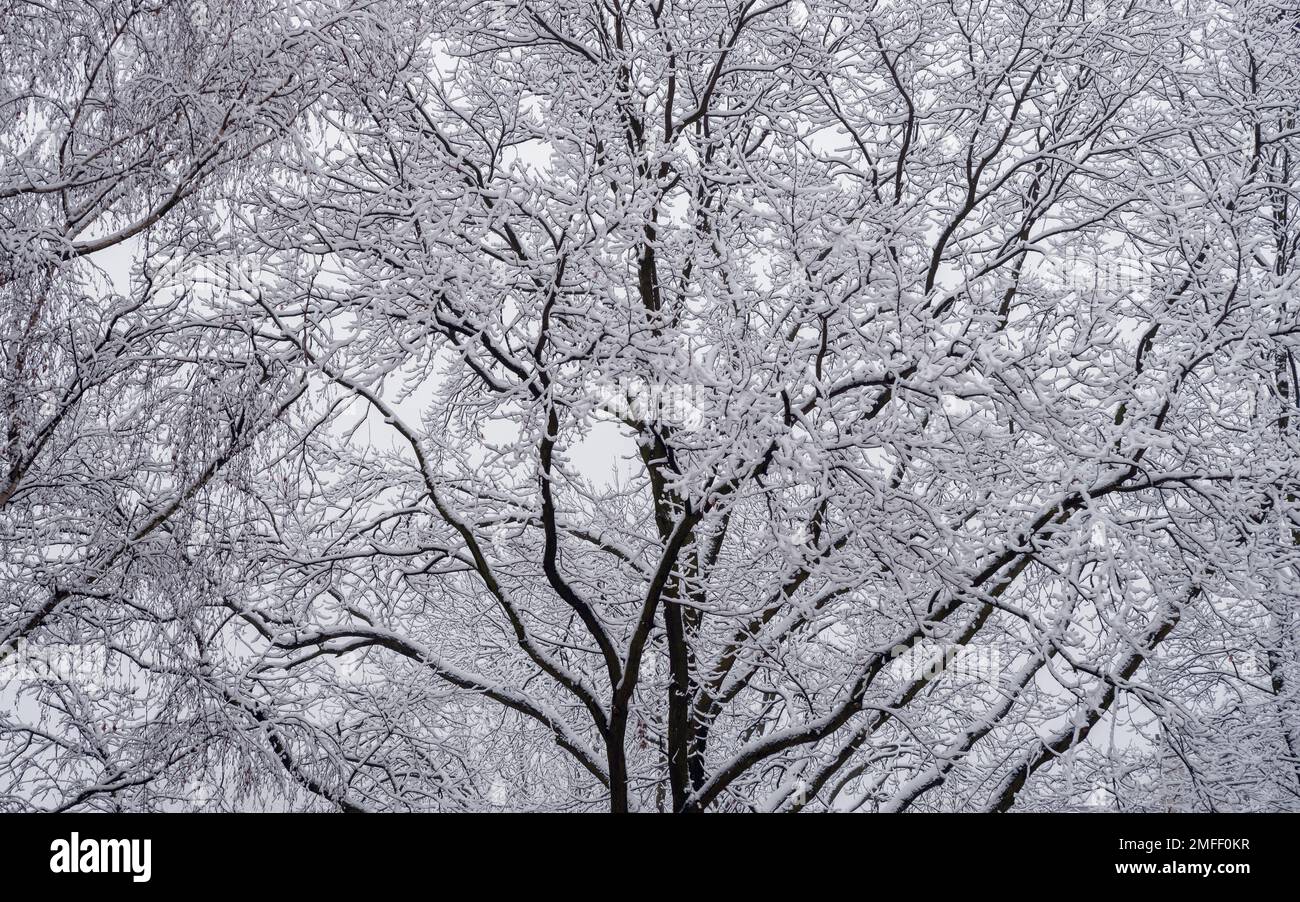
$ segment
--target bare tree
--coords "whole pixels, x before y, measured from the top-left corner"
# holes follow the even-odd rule
[[[53,667],[14,682],[0,734],[12,807],[270,806],[387,809],[718,810],[1296,809],[1300,783],[1296,585],[1295,164],[1300,12],[1286,3],[1044,2],[620,2],[415,0],[236,11],[192,33],[194,6],[104,4],[63,20],[15,4],[3,27],[21,36],[4,68],[5,105],[39,121],[9,128],[3,158],[6,347],[7,489],[1,509],[6,643],[102,651],[109,689]],[[135,241],[136,279],[80,303],[97,253]],[[119,64],[31,82],[36,47],[60,45]],[[206,278],[162,278],[180,263]]]

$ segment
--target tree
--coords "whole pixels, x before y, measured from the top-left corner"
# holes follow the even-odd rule
[[[3,511],[8,642],[99,650],[115,685],[87,692],[84,669],[27,677],[0,729],[12,806],[165,808],[209,791],[214,805],[385,809],[852,810],[1070,808],[1106,797],[1122,808],[1294,809],[1300,793],[1297,716],[1294,163],[1300,12],[1283,4],[1134,2],[616,2],[411,0],[232,15],[229,40],[165,41],[174,66],[206,122],[240,122],[229,156],[193,167],[215,143],[149,90],[156,55],[124,49],[122,88],[102,95],[61,75],[49,87],[119,114],[65,119],[70,154],[5,138],[6,289],[27,326],[6,351],[11,487]],[[37,276],[86,292],[85,255],[132,237],[140,271],[125,298],[61,306]],[[75,47],[105,47],[68,24],[5,15]],[[103,238],[80,238],[70,214],[99,196]],[[179,7],[104,6],[181,24]],[[36,93],[5,67],[7,109]],[[205,279],[159,279],[176,262]],[[46,440],[31,409],[58,415]]]

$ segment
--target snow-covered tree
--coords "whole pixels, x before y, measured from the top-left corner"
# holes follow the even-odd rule
[[[1300,8],[1289,2],[611,0],[174,3],[95,0],[52,11],[16,1],[3,8],[0,272],[4,329],[0,478],[0,726],[0,804],[11,807],[657,810],[1295,809],[1300,806],[1300,502],[1296,396]]]

